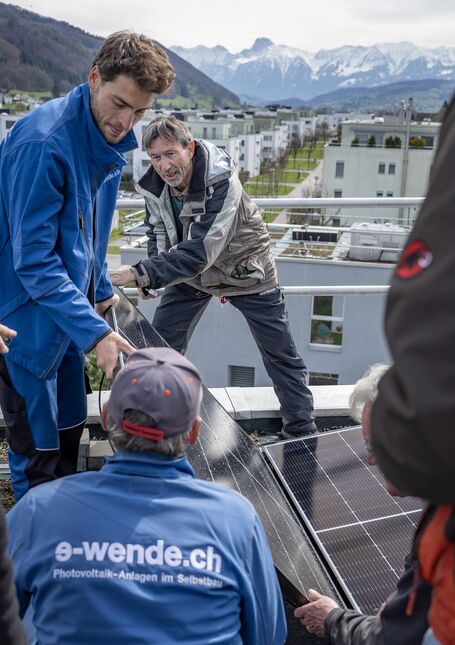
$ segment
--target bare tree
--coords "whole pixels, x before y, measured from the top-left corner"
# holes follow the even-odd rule
[[[326,121],[322,121],[319,128],[323,141],[324,145],[325,144],[328,137],[329,129],[329,125]]]
[[[311,135],[306,138],[307,148],[307,167],[309,167],[311,155],[314,150],[316,146],[317,137],[316,133]]]
[[[293,132],[290,142],[289,147],[293,157],[293,166],[295,170],[296,164],[296,158],[299,151],[302,147],[302,138],[297,132]]]

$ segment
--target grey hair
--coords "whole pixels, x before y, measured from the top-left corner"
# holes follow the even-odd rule
[[[390,365],[386,364],[376,364],[369,367],[363,376],[357,382],[351,394],[349,402],[351,415],[354,420],[360,423],[364,407],[367,403],[372,403],[376,399],[378,392],[378,384],[384,374],[389,369]]]
[[[115,449],[141,453],[157,453],[177,457],[184,454],[191,432],[191,427],[186,432],[158,442],[130,434],[117,425],[108,413],[106,421],[106,428]],[[126,410],[124,419],[131,422],[142,426],[151,428],[156,426],[155,420],[151,417],[137,410]]]
[[[172,116],[161,115],[152,119],[145,129],[143,133],[142,143],[145,150],[148,150],[152,144],[157,139],[164,139],[181,144],[182,148],[186,148],[193,139],[191,132],[183,122]]]

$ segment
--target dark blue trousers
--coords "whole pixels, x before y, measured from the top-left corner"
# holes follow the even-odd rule
[[[9,461],[14,492],[17,500],[23,496],[28,489],[38,484],[76,472],[80,438],[84,427],[87,414],[87,401],[84,374],[84,355],[71,343],[62,359],[56,375],[50,379],[42,380],[9,359],[7,354],[0,357],[0,403],[4,417],[9,448]]]
[[[311,430],[313,418],[313,397],[307,386],[307,369],[297,350],[291,332],[284,297],[279,287],[271,291],[259,294],[231,296],[227,299],[245,317],[260,352],[265,367],[280,403],[284,431],[290,434],[304,434]],[[167,288],[155,313],[153,326],[172,348],[184,353],[195,327],[209,303],[211,296],[188,285],[182,283]]]

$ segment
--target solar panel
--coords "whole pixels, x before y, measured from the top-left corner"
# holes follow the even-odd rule
[[[311,542],[300,520],[265,459],[261,450],[228,414],[205,387],[201,412],[203,424],[198,443],[189,447],[188,456],[197,476],[203,479],[220,483],[243,494],[255,507],[265,528],[275,564],[287,578],[301,590],[315,587],[337,599],[341,604],[345,604],[343,596]],[[121,300],[115,309],[119,332],[135,347],[163,346],[164,342],[150,324],[132,304],[122,292],[117,290]]]
[[[366,450],[360,429],[356,427],[296,440],[265,446],[265,453],[312,534],[353,603],[364,613],[373,614],[394,589],[402,571],[404,555],[409,551],[422,506],[421,501],[414,498],[391,497],[377,468],[366,465]]]

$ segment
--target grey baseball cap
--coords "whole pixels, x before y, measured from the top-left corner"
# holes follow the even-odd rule
[[[126,365],[116,374],[112,385],[110,397],[107,403],[107,412],[114,422],[126,432],[155,441],[159,441],[188,431],[199,414],[202,395],[202,385],[200,373],[191,362],[178,352],[170,348],[149,348],[136,351],[129,355]],[[155,427],[151,428],[140,426],[124,419],[125,411],[130,409],[140,411],[155,419]]]

